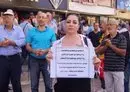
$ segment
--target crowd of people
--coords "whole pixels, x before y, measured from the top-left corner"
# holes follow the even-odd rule
[[[31,86],[31,92],[38,92],[39,84],[40,72],[42,72],[43,77],[45,85],[45,92],[53,92],[53,88],[55,92],[91,92],[91,78],[57,78],[57,82],[53,87],[52,78],[50,78],[50,73],[48,68],[50,62],[53,58],[53,54],[50,49],[57,46],[62,47],[87,47],[91,48],[93,54],[91,54],[93,58],[93,63],[95,67],[95,71],[99,73],[101,84],[101,88],[100,92],[129,92],[130,64],[130,23],[126,22],[119,23],[116,19],[108,19],[110,20],[103,19],[99,22],[95,22],[93,25],[89,26],[87,20],[80,20],[79,15],[75,14],[69,14],[59,23],[54,19],[55,13],[38,11],[35,17],[34,13],[28,14],[24,14],[23,20],[19,23],[12,9],[8,9],[7,11],[3,13],[2,17],[0,17],[0,63],[1,61],[0,68],[0,92],[8,92],[8,86],[11,80],[12,87],[14,92],[22,92],[20,77],[21,75],[21,67],[24,61],[28,60],[28,65],[30,74]],[[86,43],[84,39],[84,38],[86,38]]]

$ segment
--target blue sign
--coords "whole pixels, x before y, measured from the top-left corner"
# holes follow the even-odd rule
[[[130,0],[117,0],[117,9],[128,10],[130,10]]]

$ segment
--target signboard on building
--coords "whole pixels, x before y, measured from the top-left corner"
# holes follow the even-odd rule
[[[67,10],[67,3],[68,5],[67,1],[69,0],[0,0],[0,4],[3,5],[9,6],[7,5],[11,4],[10,8],[17,7],[27,8],[42,9],[53,10],[51,9],[62,10]]]
[[[117,9],[124,10],[129,10],[130,12],[130,0],[117,0]]]
[[[46,9],[50,9],[48,10],[52,9],[65,10],[67,9],[67,0],[15,0],[15,5],[20,6],[30,7],[35,8]]]
[[[84,4],[88,4],[89,6],[90,2],[92,6],[92,4],[95,5],[104,6],[113,7],[113,3],[112,5],[113,1],[112,3],[113,0],[72,0],[72,2],[76,2]]]
[[[69,4],[69,8],[68,9],[73,11],[82,12],[90,14],[97,15],[97,14],[100,15],[115,15],[115,9],[113,7],[114,3],[113,5],[113,0],[70,0]]]
[[[64,0],[50,0],[51,3],[56,10],[59,6],[60,6],[63,1]]]

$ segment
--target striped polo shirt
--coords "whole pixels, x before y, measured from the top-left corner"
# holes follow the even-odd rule
[[[119,55],[110,48],[108,47],[106,51],[105,52],[105,58],[104,67],[104,71],[114,71],[112,72],[117,71],[124,71],[125,63],[125,56],[121,56]],[[124,36],[118,33],[117,34],[114,38],[111,39],[112,44],[116,46],[118,48],[122,49],[126,49],[127,47],[127,42]],[[107,38],[110,38],[110,36],[109,34]]]

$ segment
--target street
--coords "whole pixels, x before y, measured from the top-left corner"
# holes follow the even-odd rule
[[[30,80],[27,66],[23,66],[22,69],[23,70],[21,76],[21,77],[22,91],[25,92],[31,92]],[[92,87],[91,92],[103,92],[98,90],[102,89],[100,87],[101,83],[100,85],[100,81],[97,77],[97,79],[92,79],[91,82],[91,89]],[[39,92],[45,92],[44,82],[43,81],[42,76],[41,75],[40,80],[39,84],[40,82],[39,88]],[[11,89],[9,92],[13,92]]]
[[[92,86],[93,84],[92,89],[92,91],[90,92],[102,92],[98,90],[100,90],[100,84],[98,79],[94,79],[96,80],[93,80]],[[31,92],[31,90],[30,83],[28,84],[22,85],[22,91],[25,92]],[[39,92],[45,92],[45,88],[44,87],[43,81],[40,81],[39,90]],[[13,92],[11,89],[9,92]]]

